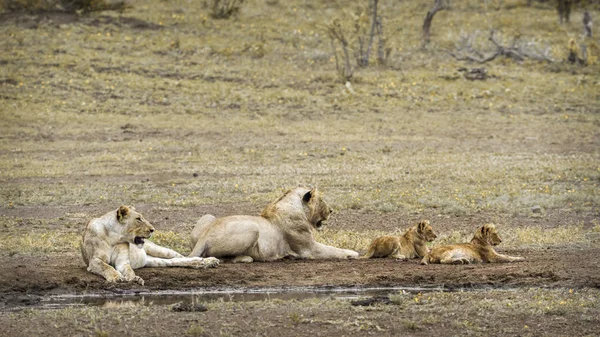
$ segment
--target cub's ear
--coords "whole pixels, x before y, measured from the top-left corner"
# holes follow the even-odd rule
[[[123,222],[123,221],[130,213],[130,208],[127,206],[121,206],[117,211],[117,219],[119,222]]]
[[[303,197],[303,202],[304,202],[308,203],[311,199],[313,197],[313,193],[314,193],[312,189],[311,191],[307,192]]]
[[[425,227],[426,227],[427,223],[426,221],[420,221],[418,224],[418,231],[420,232],[424,231]]]

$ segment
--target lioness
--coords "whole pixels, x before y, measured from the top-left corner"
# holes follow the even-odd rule
[[[88,266],[87,270],[104,277],[108,282],[125,281],[135,281],[143,286],[144,280],[135,274],[133,270],[144,267],[180,267],[203,268],[218,266],[219,260],[215,258],[194,258],[184,257],[175,251],[144,240],[149,238],[154,231],[154,227],[139,213],[132,206],[122,206],[118,209],[110,212],[99,218],[92,219],[88,224],[83,235],[81,246],[81,250],[84,261]]]
[[[429,250],[425,243],[434,241],[437,236],[434,232],[428,220],[424,220],[412,227],[402,236],[382,236],[374,240],[369,247],[368,251],[362,258],[368,259],[374,257],[387,257],[399,259],[411,259],[425,256]]]
[[[473,238],[470,243],[447,245],[435,247],[422,259],[421,264],[425,265],[429,263],[456,264],[465,264],[486,262],[490,263],[505,262],[523,261],[524,257],[515,257],[499,254],[492,248],[502,242],[497,232],[495,225],[491,224],[486,224],[476,231]]]
[[[271,261],[287,257],[309,259],[345,259],[358,257],[358,253],[354,251],[332,247],[316,242],[311,232],[312,228],[320,229],[328,218],[332,210],[323,200],[320,193],[316,188],[311,190],[299,187],[288,191],[278,199],[267,206],[259,216],[236,215],[219,218],[209,215],[204,215],[197,223],[192,232],[191,239],[192,251],[189,256],[211,257],[231,257],[233,262]]]

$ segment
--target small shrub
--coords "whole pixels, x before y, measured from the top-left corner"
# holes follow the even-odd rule
[[[233,15],[237,15],[243,3],[243,0],[212,0],[210,16],[215,19],[228,19]]]

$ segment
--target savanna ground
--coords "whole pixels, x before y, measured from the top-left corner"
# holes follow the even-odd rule
[[[433,23],[431,45],[421,49],[420,26],[431,3],[423,1],[382,1],[380,9],[390,54],[387,64],[356,69],[350,89],[339,80],[325,26],[338,17],[350,38],[356,1],[247,1],[236,19],[217,20],[210,17],[210,8],[190,1],[136,1],[124,13],[104,12],[82,16],[54,13],[42,14],[2,13],[0,22],[0,308],[2,335],[187,335],[206,336],[229,335],[595,335],[600,327],[600,152],[600,66],[566,64],[568,39],[587,44],[599,41],[581,38],[581,10],[573,11],[571,23],[560,26],[555,10],[548,4],[526,5],[526,1],[453,1],[451,10],[438,12]],[[77,247],[85,222],[123,204],[133,204],[159,229],[154,241],[187,253],[187,237],[200,215],[254,214],[286,189],[299,185],[319,186],[335,210],[327,230],[315,234],[319,241],[363,252],[371,240],[381,234],[399,233],[420,219],[430,219],[439,236],[435,244],[468,240],[476,227],[489,222],[496,223],[504,240],[498,251],[527,257],[524,263],[468,266],[420,266],[417,261],[368,260],[348,261],[286,261],[245,265],[223,264],[212,270],[158,269],[137,271],[147,285],[109,284],[86,271]],[[114,293],[139,291],[322,287],[441,287],[474,291],[391,295],[388,301],[364,308],[339,299],[277,300],[240,303],[210,302],[206,312],[173,312],[170,306],[144,304],[41,310],[36,307],[42,297],[54,294]],[[514,37],[549,50],[555,63],[501,58],[482,65],[456,61],[444,52],[470,36],[478,49],[491,49],[487,37],[494,28],[507,44]],[[467,80],[458,68],[484,67],[490,75],[484,80]],[[31,309],[10,311],[13,307],[29,305]]]

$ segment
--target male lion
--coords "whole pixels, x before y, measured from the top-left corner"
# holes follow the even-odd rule
[[[486,262],[491,263],[506,262],[523,261],[524,257],[513,257],[506,255],[499,254],[492,248],[502,242],[497,232],[495,225],[491,224],[486,224],[476,231],[473,238],[470,243],[447,245],[435,247],[422,259],[421,264],[425,265],[429,263],[456,264],[465,264]]]
[[[149,238],[154,231],[154,227],[139,213],[131,206],[122,206],[118,209],[110,212],[99,218],[92,219],[88,224],[82,238],[81,250],[84,261],[88,266],[87,270],[104,277],[108,282],[125,281],[134,281],[142,285],[144,284],[143,279],[135,275],[133,269],[145,267],[180,267],[203,268],[218,266],[219,260],[215,258],[194,258],[184,257],[175,251],[144,240]]]
[[[287,257],[307,259],[345,259],[358,257],[358,253],[354,251],[332,247],[316,242],[311,232],[312,228],[320,229],[332,211],[328,205],[322,200],[320,192],[316,188],[311,190],[299,187],[288,191],[278,199],[267,206],[259,216],[236,215],[219,218],[209,215],[204,215],[197,223],[192,232],[191,239],[192,251],[189,256],[212,257],[232,257],[234,262],[271,261]]]
[[[425,256],[429,250],[426,245],[427,242],[432,242],[437,236],[434,232],[428,220],[424,220],[412,227],[402,236],[382,236],[374,240],[369,247],[368,251],[362,258],[368,259],[374,257],[389,257],[399,259],[411,259]]]

